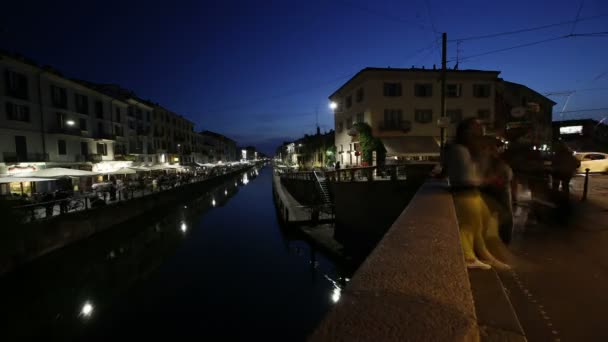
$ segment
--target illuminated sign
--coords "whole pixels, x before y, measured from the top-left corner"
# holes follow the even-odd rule
[[[581,125],[577,126],[568,126],[560,127],[560,134],[582,134],[583,132],[583,126]]]

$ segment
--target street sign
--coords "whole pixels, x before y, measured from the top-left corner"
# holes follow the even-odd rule
[[[527,109],[524,107],[514,107],[511,111],[511,116],[515,118],[519,118],[523,117],[526,113]]]

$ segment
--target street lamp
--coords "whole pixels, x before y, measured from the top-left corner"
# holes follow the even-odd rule
[[[333,110],[336,110],[338,106],[338,105],[335,101],[331,101],[329,104],[329,108]]]
[[[66,123],[68,126],[73,126],[75,125],[75,121],[73,120],[67,120]]]

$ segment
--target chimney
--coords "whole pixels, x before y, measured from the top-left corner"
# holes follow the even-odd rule
[[[320,128],[321,127],[317,126],[317,133],[315,134],[320,135]]]
[[[433,70],[436,70],[436,66],[437,65],[433,64]]]
[[[425,68],[423,64],[422,69],[423,71]]]

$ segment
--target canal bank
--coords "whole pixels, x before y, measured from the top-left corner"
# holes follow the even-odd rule
[[[339,285],[347,276],[327,258],[298,237],[284,234],[275,214],[271,188],[272,178],[270,167],[251,171],[228,180],[216,187],[208,194],[144,216],[133,222],[95,235],[80,242],[44,256],[0,279],[0,297],[3,327],[2,339],[12,341],[37,339],[66,340],[82,339],[103,341],[128,338],[145,339],[171,338],[185,336],[243,340],[250,339],[299,341],[305,339],[340,295]]]
[[[153,193],[149,195],[109,205],[59,216],[46,220],[29,223],[15,227],[8,227],[14,229],[14,233],[9,237],[3,239],[7,248],[3,248],[0,252],[0,275],[9,271],[20,265],[53,251],[151,212],[180,202],[195,198],[243,171],[242,169],[230,172],[197,182],[187,184],[167,190]],[[248,166],[243,170],[248,170],[254,166]]]

